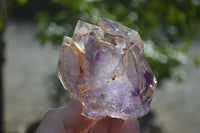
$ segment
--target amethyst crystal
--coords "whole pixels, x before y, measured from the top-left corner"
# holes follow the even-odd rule
[[[156,79],[144,56],[143,43],[138,33],[135,31],[110,20],[100,18],[98,26],[93,25],[80,21],[77,24],[72,38],[65,36],[63,42],[58,63],[59,77],[65,89],[69,91],[71,97],[79,99],[83,105],[83,109],[82,114],[93,119],[97,119],[109,116],[117,118],[126,119],[133,117],[141,117],[147,113],[152,99],[153,91],[156,86]]]

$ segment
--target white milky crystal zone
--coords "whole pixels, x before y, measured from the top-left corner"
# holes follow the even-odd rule
[[[61,79],[62,83],[66,90],[67,89],[68,89],[70,93],[76,93],[77,91],[77,89],[75,87],[78,81],[77,78],[80,70],[75,67],[77,63],[77,57],[72,51],[72,46],[70,45],[74,45],[71,42],[72,39],[70,37],[64,36],[63,43],[62,47],[61,48],[60,55],[58,63],[58,67],[63,68],[65,69],[59,69],[59,78]],[[67,73],[68,74],[63,74],[63,73]],[[70,64],[69,62],[70,60]]]
[[[72,38],[67,36],[64,36],[62,44],[63,43],[64,43],[72,41]]]
[[[143,42],[137,31],[134,30],[118,24],[118,23],[111,21],[106,19],[100,18],[99,22],[99,26],[106,32],[110,34],[118,35],[119,36],[124,36],[122,37],[126,38],[126,40],[130,42],[134,42],[140,49],[143,53],[144,46]]]
[[[103,32],[98,26],[86,23],[79,20],[77,23],[76,28],[75,28],[72,40],[77,43],[79,44],[82,49],[85,49],[85,45],[87,45],[90,34],[92,32],[98,35],[94,36],[99,39],[99,40],[103,38]]]

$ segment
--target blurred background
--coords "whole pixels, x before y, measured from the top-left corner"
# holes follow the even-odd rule
[[[139,32],[145,44],[145,55],[150,65],[158,80],[158,86],[155,91],[153,100],[151,106],[151,111],[145,116],[139,119],[141,127],[141,133],[199,133],[200,129],[200,104],[199,100],[200,94],[200,15],[200,0],[41,0],[0,0],[0,107],[0,133],[30,133],[34,132],[43,116],[49,109],[63,105],[67,103],[69,99],[68,93],[62,87],[57,76],[57,64],[61,43],[64,35],[72,36],[77,20],[81,20],[90,23],[97,24],[99,17],[107,18],[118,22]]]

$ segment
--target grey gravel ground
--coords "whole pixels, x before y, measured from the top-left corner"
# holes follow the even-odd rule
[[[52,71],[56,71],[57,64],[57,60],[59,55],[59,49],[52,48],[50,44],[42,48],[39,43],[35,38],[36,28],[36,24],[29,22],[15,22],[9,24],[7,28],[5,33],[6,47],[6,54],[5,77],[5,112],[6,132],[18,132],[23,133],[26,127],[32,122],[42,117],[42,115],[46,112],[49,107],[49,103],[46,96],[45,79],[48,74]]]
[[[179,83],[175,82],[176,81],[170,80],[165,82],[160,90],[155,91],[155,93],[152,104],[152,109],[156,111],[157,117],[156,122],[161,126],[166,133],[199,133],[200,131],[200,99],[199,101],[200,95],[200,67],[197,67],[193,64],[188,63],[187,68],[187,73],[186,78],[183,82]],[[200,46],[199,41],[195,41],[194,43],[194,47],[190,50],[190,55],[196,54],[200,54]],[[192,60],[190,59],[189,63]]]
[[[54,48],[50,45],[46,45],[45,47],[41,47],[38,41],[34,37],[36,30],[36,24],[31,22],[13,22],[8,25],[5,33],[6,47],[6,54],[5,77],[5,128],[7,133],[23,133],[28,125],[34,121],[40,119],[50,107],[46,94],[45,77],[51,72],[56,70],[57,61],[59,53],[59,48]],[[162,90],[156,90],[155,93],[152,104],[152,108],[156,113],[156,123],[164,129],[164,133],[200,133],[200,104],[199,100],[200,94],[200,68],[196,68],[194,65],[190,65],[190,70],[185,81],[179,84],[172,80],[166,81],[162,87]],[[197,44],[191,52],[199,53],[200,48]]]

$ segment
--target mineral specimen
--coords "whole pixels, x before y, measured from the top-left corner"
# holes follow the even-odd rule
[[[59,77],[65,89],[69,91],[71,97],[79,99],[83,106],[82,114],[90,118],[95,119],[104,118],[102,117],[108,116],[116,118],[127,119],[133,117],[140,117],[144,115],[148,112],[152,98],[153,92],[157,82],[153,73],[144,56],[143,46],[143,42],[137,32],[110,20],[100,18],[97,26],[80,21],[77,24],[72,38],[65,36],[62,45],[58,63]]]

